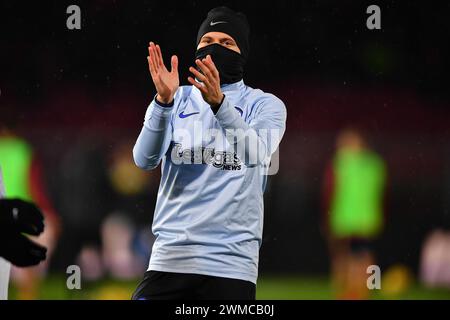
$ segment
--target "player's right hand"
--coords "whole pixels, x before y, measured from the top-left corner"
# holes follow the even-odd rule
[[[169,72],[165,66],[161,52],[160,46],[151,42],[150,42],[148,50],[149,50],[149,55],[147,58],[152,79],[155,85],[157,92],[157,100],[163,103],[168,104],[172,102],[175,94],[179,86],[178,59],[176,55],[171,56],[171,71]]]

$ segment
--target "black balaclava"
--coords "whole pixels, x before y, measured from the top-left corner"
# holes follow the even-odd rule
[[[212,44],[204,47],[197,50],[195,55],[196,59],[200,59],[204,58],[209,54],[214,62],[219,71],[221,84],[230,84],[242,80],[244,71],[244,66],[247,60],[249,53],[249,25],[244,14],[240,12],[236,12],[226,7],[218,7],[209,11],[206,18],[200,26],[197,37],[197,47],[202,37],[202,36],[209,32],[222,32],[227,34],[234,39],[242,54],[240,54],[219,44]]]

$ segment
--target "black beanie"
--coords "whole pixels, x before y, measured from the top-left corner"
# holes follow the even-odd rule
[[[249,50],[249,38],[250,28],[246,17],[243,13],[234,11],[226,7],[222,6],[223,7],[217,7],[209,11],[206,18],[200,26],[197,37],[197,45],[198,45],[203,35],[209,32],[222,32],[227,34],[234,39],[241,52],[241,55],[246,59],[248,58]]]

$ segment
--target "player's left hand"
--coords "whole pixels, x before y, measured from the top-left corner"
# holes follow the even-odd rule
[[[204,100],[216,111],[220,106],[223,100],[224,96],[221,90],[220,85],[220,80],[219,73],[210,55],[207,55],[207,57],[201,60],[196,58],[195,63],[201,71],[200,73],[196,68],[190,66],[189,70],[201,83],[196,82],[193,77],[188,77],[188,81],[193,85],[199,89],[202,95]]]

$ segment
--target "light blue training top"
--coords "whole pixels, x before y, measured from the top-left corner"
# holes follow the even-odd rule
[[[193,86],[180,86],[175,95],[173,107],[161,106],[153,99],[147,110],[143,127],[133,149],[134,161],[138,167],[147,170],[155,169],[162,160],[160,183],[154,216],[152,230],[156,238],[152,251],[148,270],[198,274],[245,280],[257,284],[259,251],[262,242],[263,220],[263,194],[266,183],[268,166],[271,156],[276,150],[284,133],[287,113],[284,103],[274,95],[247,86],[241,81],[221,87],[225,97],[216,115],[203,99],[200,91]]]

